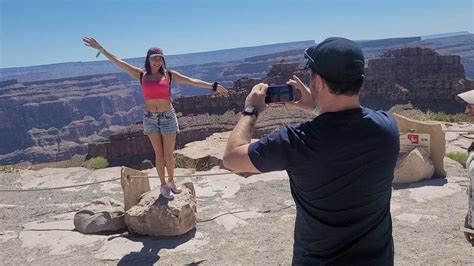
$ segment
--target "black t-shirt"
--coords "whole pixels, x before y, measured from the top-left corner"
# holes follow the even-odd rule
[[[248,152],[250,158],[255,167],[262,172],[286,170],[289,176],[291,191],[297,210],[294,235],[293,264],[392,265],[394,252],[390,211],[391,188],[394,171],[399,151],[399,133],[396,122],[390,114],[362,107],[339,112],[325,113],[308,122],[281,128],[250,145]]]

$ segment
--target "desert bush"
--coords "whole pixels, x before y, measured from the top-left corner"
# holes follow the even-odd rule
[[[446,158],[447,157],[460,163],[465,169],[466,167],[466,161],[468,157],[468,156],[467,152],[450,152],[446,154]]]
[[[85,162],[85,166],[88,168],[93,169],[100,169],[108,167],[109,163],[108,163],[107,159],[106,159],[102,157],[94,157]]]
[[[443,112],[437,112],[429,111],[419,116],[415,119],[424,121],[429,120],[439,121],[446,122],[453,122],[451,123],[458,122],[469,122],[469,118],[467,115],[459,113],[457,114],[447,114]]]

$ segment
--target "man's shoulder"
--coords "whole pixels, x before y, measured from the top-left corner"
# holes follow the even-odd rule
[[[296,123],[290,124],[285,126],[283,130],[284,134],[288,135],[289,136],[297,136],[306,135],[311,132],[315,132],[316,131],[315,127],[314,120],[310,120],[312,121],[308,121],[300,123]]]
[[[276,129],[261,139],[261,141],[272,143],[278,142],[279,143],[292,143],[300,141],[302,136],[307,134],[308,132],[312,130],[311,127],[310,122],[305,122],[303,123],[294,123],[286,125]]]
[[[279,128],[275,129],[271,134],[277,135],[282,137],[286,139],[288,136],[293,135],[297,132],[301,130],[301,123],[295,123],[293,124],[288,124]]]
[[[389,118],[393,119],[393,116],[389,113],[391,112],[380,110],[376,110],[366,107],[362,107],[364,113],[373,115],[385,117],[385,118]]]
[[[375,122],[378,122],[387,125],[396,125],[396,121],[394,117],[392,116],[390,112],[381,110],[374,110],[369,108],[363,107],[364,116],[372,118]]]
[[[373,110],[365,107],[364,114],[364,118],[370,118],[371,122],[375,127],[371,126],[366,128],[369,130],[373,130],[375,129],[378,133],[380,137],[389,137],[394,139],[398,139],[399,133],[398,125],[394,117],[389,112],[380,110]]]

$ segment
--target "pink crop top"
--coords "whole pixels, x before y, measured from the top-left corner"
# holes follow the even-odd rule
[[[165,75],[165,77],[160,80],[149,80],[143,79],[143,74],[141,74],[142,86],[144,98],[145,100],[158,99],[170,99],[171,97],[170,93],[171,95],[170,81],[167,77],[167,75]]]

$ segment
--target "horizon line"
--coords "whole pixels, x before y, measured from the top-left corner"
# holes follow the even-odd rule
[[[381,40],[392,39],[417,38],[418,37],[423,40],[423,37],[434,37],[429,39],[445,38],[450,37],[474,34],[469,31],[457,31],[455,32],[447,32],[439,33],[424,35],[411,36],[397,37],[393,37],[370,39],[354,39],[355,42],[360,42]],[[240,47],[225,48],[216,50],[210,50],[194,52],[188,53],[172,54],[166,56],[176,56],[215,52],[241,49],[268,46],[282,44],[286,44],[312,41],[317,44],[316,40],[301,40],[299,41],[295,41],[274,43],[257,45],[253,45]],[[99,60],[101,61],[93,60],[88,61],[70,61],[51,63],[34,65],[18,66],[4,67],[0,67],[0,71],[3,70],[7,70],[24,68],[28,68],[44,66],[48,66],[73,63],[103,62],[110,61],[108,60]],[[124,60],[131,60],[143,58],[146,56],[140,56],[138,57],[121,58]],[[449,34],[454,34],[450,36]],[[442,36],[447,35],[449,36]]]

